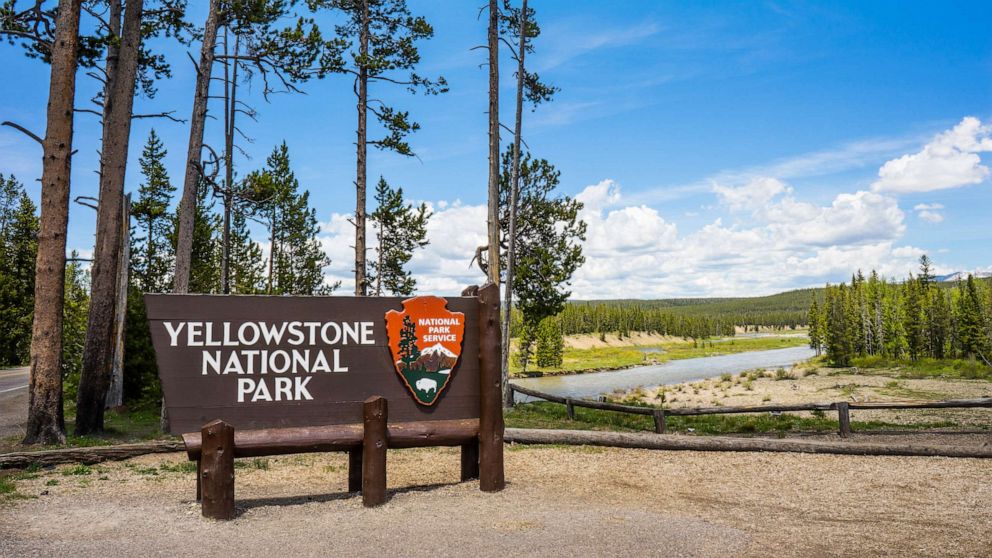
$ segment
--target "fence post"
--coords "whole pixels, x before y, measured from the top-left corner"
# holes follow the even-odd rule
[[[374,507],[385,503],[386,497],[386,463],[387,441],[387,400],[380,396],[372,396],[364,401],[363,406],[364,428],[362,454],[362,495],[364,507]]]
[[[362,480],[363,448],[359,447],[350,449],[348,453],[349,458],[348,473],[348,492],[360,492],[362,489]]]
[[[461,446],[461,481],[466,481],[479,478],[479,441],[477,438]]]
[[[573,400],[570,398],[566,398],[565,405],[566,403],[566,408],[567,416],[569,420],[575,420],[575,414]]]
[[[479,441],[480,490],[488,492],[501,491],[505,486],[503,447],[504,429],[502,379],[501,374],[501,333],[499,287],[492,282],[478,290],[480,341],[480,410]]]
[[[665,413],[663,409],[657,409],[653,411],[653,415],[655,427],[655,432],[659,434],[664,434],[666,430],[666,420]]]
[[[851,433],[849,406],[848,402],[845,401],[836,403],[836,408],[838,412],[839,424],[839,436],[846,439]]]
[[[226,520],[233,519],[235,515],[234,494],[234,427],[220,420],[214,420],[203,427],[201,431],[202,444],[201,455],[202,496],[201,505],[202,515],[207,518]]]

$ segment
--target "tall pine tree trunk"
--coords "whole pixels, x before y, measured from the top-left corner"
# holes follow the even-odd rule
[[[527,0],[523,0],[520,14],[516,101],[509,205],[508,212],[508,244],[505,295],[502,337],[504,341],[502,348],[502,378],[504,406],[508,406],[512,396],[509,381],[510,324],[512,305],[512,293],[514,277],[516,225],[519,188],[519,173],[522,126],[523,84],[525,68]]]
[[[366,207],[367,173],[367,103],[368,71],[366,66],[369,46],[369,11],[368,0],[363,0],[362,27],[360,35],[360,55],[362,59],[357,80],[358,110],[356,172],[356,202],[355,225],[356,231],[355,254],[355,296],[363,296],[367,295],[366,275]]]
[[[225,27],[224,38],[224,47],[225,61],[224,65],[225,97],[225,179],[223,196],[224,206],[222,237],[221,290],[222,294],[230,294],[230,237],[234,190],[233,181],[233,156],[235,125],[237,76],[239,47],[239,38],[235,37],[234,57],[233,68],[229,77],[228,72],[228,31]]]
[[[276,211],[273,207],[271,214],[270,223],[270,237],[269,264],[269,270],[267,290],[268,295],[274,294],[273,290],[274,286],[276,251],[278,247],[276,239]]]
[[[210,0],[208,16],[204,28],[200,60],[197,68],[197,72],[183,191],[180,199],[175,264],[174,292],[181,294],[187,293],[189,289],[197,192],[200,175],[200,163],[211,75],[214,58],[218,23],[219,0]]]
[[[100,182],[96,242],[91,278],[92,286],[82,368],[78,393],[75,431],[78,436],[102,430],[107,390],[109,386],[115,340],[115,309],[117,305],[120,258],[123,236],[123,197],[141,33],[143,0],[129,0],[125,9],[123,29],[118,47],[108,51],[108,58],[117,58],[116,63],[108,64],[114,71],[108,75],[107,94],[104,99],[103,134],[101,153]]]
[[[499,53],[499,9],[497,0],[489,0],[488,44],[489,62],[489,165],[488,188],[488,281],[498,286],[500,282],[499,209],[499,158],[500,154],[499,121],[499,71],[498,67]]]
[[[26,433],[23,443],[59,444],[65,442],[61,369],[62,331],[65,272],[65,254],[69,199],[76,68],[81,0],[59,0],[54,39],[51,49],[51,75],[43,155],[40,227],[38,238],[29,388],[29,406]]]

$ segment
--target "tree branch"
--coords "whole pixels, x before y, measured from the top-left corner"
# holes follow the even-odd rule
[[[8,126],[20,131],[28,136],[33,139],[40,144],[43,145],[43,140],[37,135],[20,125],[9,121],[3,121],[0,125]]]

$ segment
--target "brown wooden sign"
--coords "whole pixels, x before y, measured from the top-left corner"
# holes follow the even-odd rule
[[[377,395],[389,400],[389,422],[480,418],[479,299],[474,297],[419,297],[407,300],[391,297],[322,297],[159,295],[148,294],[145,301],[172,433],[198,432],[205,424],[219,419],[239,430],[362,423],[364,400]],[[387,332],[387,314],[397,320],[392,340]],[[408,335],[406,352],[399,354],[400,334]],[[402,331],[405,317],[407,332]]]

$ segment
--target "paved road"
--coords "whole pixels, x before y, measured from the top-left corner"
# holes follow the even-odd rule
[[[29,368],[24,367],[0,370],[0,438],[15,436],[23,436],[26,419],[28,394]]]

